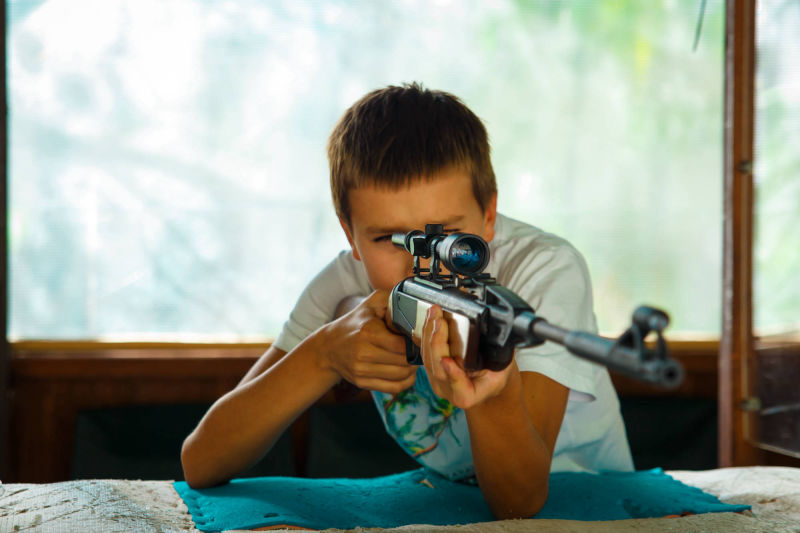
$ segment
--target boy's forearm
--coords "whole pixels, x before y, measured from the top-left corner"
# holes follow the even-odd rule
[[[533,425],[525,407],[520,373],[515,367],[507,385],[501,394],[466,411],[476,476],[484,498],[492,511],[498,519],[530,517],[539,511],[547,498],[547,493],[551,455],[544,441]]]
[[[320,355],[323,340],[315,333],[261,374],[241,383],[214,404],[194,431],[185,440],[181,455],[185,479],[193,487],[208,487],[224,482],[255,463],[267,452],[296,417],[309,407],[338,381],[339,376],[323,364]]]

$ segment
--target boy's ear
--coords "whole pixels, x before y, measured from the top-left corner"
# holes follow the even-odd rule
[[[484,237],[487,242],[489,242],[494,238],[495,232],[495,225],[497,217],[497,195],[495,194],[487,205],[484,214]]]
[[[342,228],[345,233],[355,259],[360,261],[361,260],[354,242],[352,231],[347,222],[345,222],[340,216],[339,221]]]

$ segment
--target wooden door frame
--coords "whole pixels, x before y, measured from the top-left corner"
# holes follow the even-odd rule
[[[726,7],[724,168],[723,282],[722,291],[722,333],[720,347],[718,382],[719,422],[719,467],[760,464],[763,460],[763,453],[747,441],[746,414],[743,408],[753,396],[752,380],[747,377],[754,363],[753,306],[752,298],[754,203],[753,164],[754,160],[756,37],[756,2],[752,0],[727,0]]]

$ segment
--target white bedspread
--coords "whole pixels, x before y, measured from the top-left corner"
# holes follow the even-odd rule
[[[800,469],[779,467],[748,467],[698,471],[673,471],[668,473],[677,479],[713,494],[725,502],[752,505],[752,513],[716,513],[674,518],[638,519],[608,522],[586,522],[563,520],[517,520],[444,527],[438,526],[413,525],[384,531],[401,532],[513,533],[533,530],[550,533],[581,533],[646,531],[669,532],[702,531],[709,532],[800,532]],[[186,507],[168,481],[85,480],[48,484],[6,484],[0,490],[0,532],[90,532],[94,531],[179,532],[196,532]],[[352,531],[378,531],[359,528]]]

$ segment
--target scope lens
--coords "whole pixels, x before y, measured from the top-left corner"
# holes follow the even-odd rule
[[[451,253],[450,257],[454,266],[463,271],[472,271],[481,265],[482,258],[479,250],[475,248],[473,239],[464,239],[454,245],[451,249]]]
[[[486,266],[488,262],[488,246],[484,240],[476,236],[468,234],[454,234],[447,237],[442,243],[443,247],[440,250],[440,254],[445,267],[453,272],[463,275],[471,276],[479,274]]]

